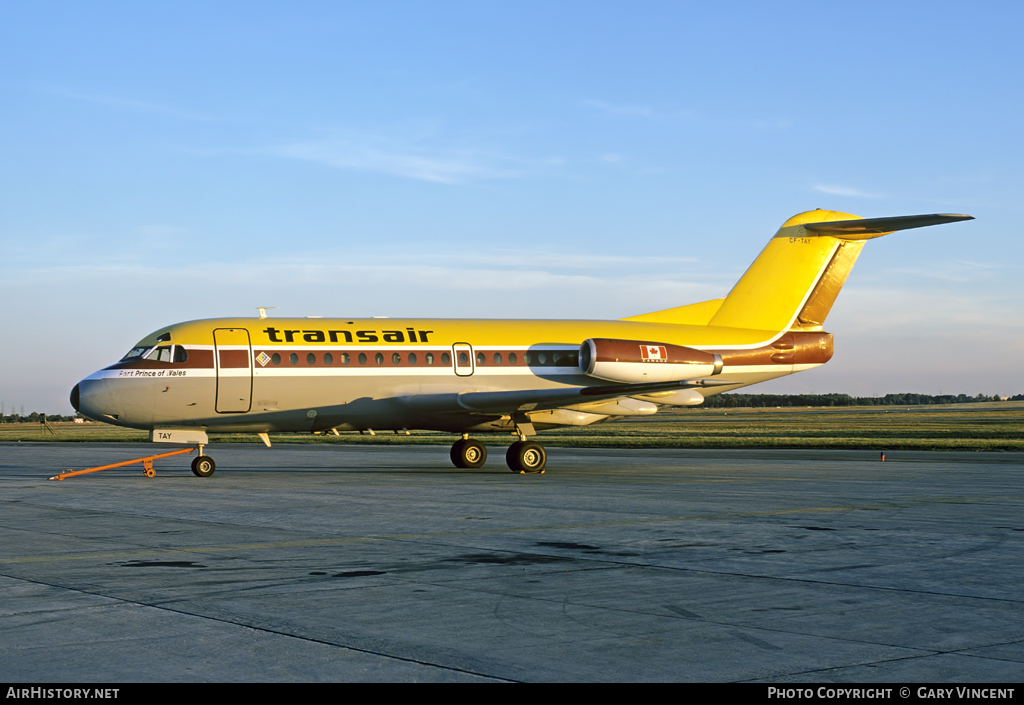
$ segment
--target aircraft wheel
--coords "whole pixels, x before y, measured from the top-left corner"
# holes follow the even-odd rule
[[[506,461],[510,469],[514,472],[522,474],[529,473],[543,473],[546,463],[546,452],[540,444],[530,441],[517,441],[510,446],[506,453]]]
[[[452,446],[450,453],[451,460],[456,467],[467,469],[474,469],[483,466],[486,461],[487,453],[485,446],[478,441],[471,439],[461,439]]]
[[[214,461],[211,457],[200,455],[193,460],[191,466],[192,472],[199,477],[209,477],[213,475],[216,467]]]

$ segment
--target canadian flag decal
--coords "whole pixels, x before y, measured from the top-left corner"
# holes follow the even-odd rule
[[[651,345],[640,345],[641,355],[642,362],[667,362],[667,350],[665,346]]]

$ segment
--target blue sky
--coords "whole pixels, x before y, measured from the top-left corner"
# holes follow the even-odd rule
[[[615,3],[543,2],[227,3],[0,3],[0,326],[0,399],[7,409],[69,413],[68,392],[77,380],[117,359],[145,334],[167,323],[206,317],[256,315],[256,306],[278,306],[271,315],[612,318],[723,296],[786,217],[818,206],[870,217],[937,212],[970,213],[977,221],[895,234],[869,243],[825,327],[836,336],[836,355],[828,366],[749,390],[783,392],[1023,393],[1022,254],[1024,9],[1019,3]]]

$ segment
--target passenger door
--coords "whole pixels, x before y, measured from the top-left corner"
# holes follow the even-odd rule
[[[249,335],[247,330],[243,328],[214,329],[216,381],[216,412],[221,413],[247,413],[251,407],[252,385],[252,355]]]

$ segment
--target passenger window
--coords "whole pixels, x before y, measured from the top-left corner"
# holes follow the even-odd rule
[[[382,365],[384,360],[383,354],[379,352],[375,354],[375,361],[377,365]]]
[[[276,353],[274,353],[271,358],[274,365],[279,365],[281,362],[281,358],[280,354]]]
[[[525,353],[524,356],[524,360],[525,364],[530,365],[531,365],[533,361],[533,357],[531,353]]]
[[[477,353],[476,358],[477,365],[484,365],[486,360],[484,353],[480,352],[482,353]]]
[[[425,361],[427,365],[433,365],[434,363],[434,355],[431,353],[427,353],[425,356]]]
[[[312,353],[308,353],[306,358],[307,362],[307,364],[311,366],[315,364],[316,360],[316,356]]]
[[[298,361],[298,357],[296,353],[291,353],[289,357],[290,364],[295,365],[297,365]]]
[[[350,355],[347,353],[342,353],[341,356],[341,361],[343,365],[348,365],[350,362]]]
[[[513,365],[517,365],[518,358],[516,354],[514,353],[509,353],[508,360],[509,360],[509,364]]]
[[[365,365],[367,362],[367,358],[365,354],[366,353],[360,353],[358,356],[358,360],[360,365]]]
[[[414,353],[409,353],[408,357],[408,361],[410,365],[416,365],[417,363],[417,355]]]
[[[327,365],[332,365],[334,360],[333,355],[330,353],[325,353],[324,358],[324,363]]]
[[[469,359],[467,353],[463,352],[459,352],[459,364],[464,366],[469,364]]]
[[[401,355],[398,353],[393,353],[392,358],[392,363],[395,365],[399,365],[401,362]]]
[[[502,355],[499,353],[495,353],[494,352],[493,359],[495,365],[500,365],[502,362]]]
[[[441,354],[441,361],[443,365],[449,365],[451,361],[449,354],[446,352]]]

